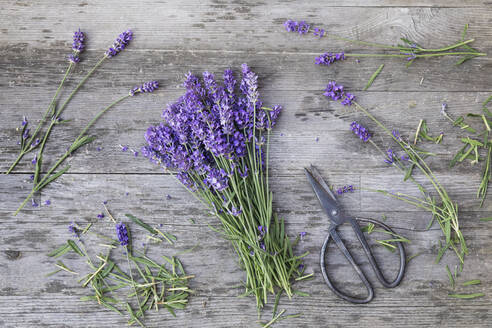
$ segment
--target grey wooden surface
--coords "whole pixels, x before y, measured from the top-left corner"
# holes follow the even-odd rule
[[[492,215],[491,197],[480,209],[474,195],[480,179],[479,169],[466,164],[449,170],[446,164],[459,147],[459,133],[440,114],[441,102],[446,101],[453,116],[480,110],[480,104],[492,91],[491,81],[492,63],[490,57],[475,59],[457,68],[450,58],[418,61],[408,69],[398,60],[363,59],[359,64],[351,59],[328,68],[313,65],[314,56],[326,50],[366,51],[328,38],[321,41],[284,32],[282,24],[288,18],[308,20],[340,35],[371,41],[391,43],[406,35],[424,45],[440,45],[457,40],[465,23],[470,23],[469,35],[476,39],[475,45],[484,52],[492,53],[492,6],[486,1],[399,1],[217,1],[0,1],[0,172],[16,157],[17,127],[25,114],[34,123],[42,113],[62,76],[73,30],[79,27],[88,34],[87,50],[76,72],[86,72],[119,32],[132,27],[135,39],[127,50],[104,64],[71,103],[63,117],[74,121],[54,131],[47,152],[47,164],[53,161],[92,115],[137,83],[152,79],[160,80],[161,88],[154,95],[143,95],[120,104],[100,120],[91,132],[99,138],[70,159],[72,170],[35,197],[39,204],[50,198],[52,206],[27,207],[15,218],[11,214],[29,191],[30,155],[10,176],[0,175],[0,327],[117,327],[125,325],[125,318],[78,299],[86,293],[68,273],[45,278],[55,262],[45,254],[69,238],[67,227],[72,220],[82,223],[95,221],[104,199],[118,218],[129,212],[152,224],[164,224],[163,229],[179,237],[175,246],[153,246],[153,254],[174,254],[198,244],[194,251],[180,256],[188,272],[197,275],[190,284],[195,291],[186,310],[177,312],[177,319],[164,311],[149,314],[145,321],[149,327],[173,326],[190,327],[252,327],[258,321],[253,298],[236,298],[243,291],[236,287],[244,276],[228,243],[206,226],[218,222],[169,176],[143,159],[120,151],[119,143],[138,149],[144,144],[143,134],[149,124],[158,122],[163,107],[182,93],[180,86],[186,71],[219,73],[229,66],[238,71],[241,63],[246,62],[259,74],[264,103],[284,105],[285,109],[271,140],[271,183],[278,212],[286,219],[291,236],[307,231],[296,252],[310,251],[306,259],[307,272],[314,272],[314,280],[296,283],[295,288],[312,295],[281,300],[280,308],[289,314],[302,313],[301,317],[278,322],[277,327],[384,327],[405,326],[478,327],[491,325],[492,237],[489,223],[479,222],[477,218]],[[447,297],[451,290],[444,268],[444,262],[454,268],[456,260],[450,253],[441,264],[434,264],[441,232],[436,226],[425,232],[429,214],[371,192],[358,192],[342,197],[342,203],[351,214],[375,217],[387,216],[387,222],[412,242],[406,247],[409,255],[422,253],[411,261],[400,287],[389,291],[375,283],[376,298],[368,305],[350,305],[336,298],[323,284],[317,258],[328,223],[304,178],[302,167],[314,163],[333,185],[353,184],[360,187],[382,188],[416,194],[414,186],[401,182],[401,175],[386,166],[372,149],[358,142],[347,128],[355,118],[370,123],[351,109],[347,109],[322,97],[323,86],[332,78],[343,83],[388,126],[399,128],[406,137],[414,131],[420,118],[426,118],[433,133],[445,131],[443,145],[429,147],[438,155],[431,161],[436,174],[460,206],[460,220],[470,251],[458,282],[481,278],[481,286],[457,288],[457,292],[484,292],[487,296],[472,300],[457,300]],[[358,291],[363,287],[339,254],[330,252],[331,272],[347,290]],[[370,75],[384,61],[385,68],[368,92],[361,91]],[[379,260],[390,269],[397,260],[376,247]],[[356,257],[374,282],[366,260],[349,235]],[[101,231],[113,231],[108,221],[95,225]],[[268,321],[273,306],[267,306],[261,319]],[[374,139],[383,147],[389,141],[377,135]],[[143,239],[144,232],[135,227],[136,240]],[[69,81],[71,86],[80,79],[80,74]]]

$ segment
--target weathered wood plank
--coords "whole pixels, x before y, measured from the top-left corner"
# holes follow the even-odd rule
[[[273,91],[263,90],[265,104],[284,104],[284,111],[277,127],[273,130],[271,158],[273,174],[285,175],[297,172],[304,166],[312,162],[340,173],[347,171],[346,165],[350,162],[350,173],[360,174],[374,170],[382,172],[388,171],[378,152],[369,145],[363,144],[349,131],[349,125],[354,119],[366,124],[373,132],[375,141],[384,149],[392,144],[375,125],[355,110],[343,108],[340,104],[328,101],[319,91],[307,92]],[[75,154],[70,160],[72,167],[71,172],[116,173],[156,173],[160,171],[141,157],[135,158],[130,151],[122,153],[119,143],[137,150],[145,144],[143,135],[148,126],[159,122],[162,108],[182,93],[170,86],[163,86],[164,90],[150,96],[144,95],[121,104],[102,118],[91,131],[98,139],[91,145]],[[399,128],[403,136],[412,138],[420,119],[426,119],[431,134],[436,135],[443,130],[445,135],[442,144],[424,143],[424,147],[438,154],[437,159],[430,162],[437,172],[448,171],[448,163],[461,146],[459,139],[466,134],[443,117],[440,112],[443,100],[449,104],[449,113],[453,118],[471,112],[480,113],[481,103],[491,93],[444,92],[411,92],[405,93],[359,92],[359,102],[368,108],[390,128]],[[16,156],[19,136],[16,128],[22,120],[22,115],[26,114],[34,127],[42,110],[36,104],[49,101],[49,95],[40,94],[38,88],[33,88],[29,100],[22,96],[28,89],[19,88],[23,90],[12,89],[11,96],[5,100],[5,107],[10,109],[3,113],[0,125],[0,171],[5,171]],[[78,95],[63,116],[74,121],[55,129],[48,144],[45,161],[46,167],[66,148],[92,116],[116,96],[92,92]],[[463,172],[479,175],[481,169],[464,163],[450,171],[456,174]],[[29,154],[16,170],[27,173],[32,170],[31,160],[34,154]],[[481,128],[481,122],[477,121],[476,127]]]
[[[329,31],[343,36],[375,41],[396,43],[401,36],[405,35],[427,45],[428,42],[443,43],[458,40],[465,23],[471,23],[470,36],[476,37],[480,48],[484,42],[490,45],[489,18],[491,7],[483,4],[476,8],[461,8],[478,5],[481,1],[470,1],[463,3],[457,0],[450,2],[442,0],[438,2],[428,1],[427,6],[455,6],[458,2],[457,8],[426,8],[424,2],[406,3],[404,8],[393,8],[389,2],[367,2],[362,6],[353,8],[350,2],[286,2],[281,1],[229,3],[225,1],[160,2],[124,4],[114,1],[74,3],[69,1],[57,3],[59,10],[54,10],[51,3],[38,4],[34,7],[24,2],[4,2],[2,12],[10,20],[3,20],[1,40],[10,43],[27,43],[38,46],[69,44],[71,30],[80,27],[89,32],[90,38],[89,47],[99,49],[107,47],[116,34],[129,27],[133,28],[138,36],[139,49],[211,49],[223,51],[249,50],[258,51],[281,51],[322,48],[317,42],[300,41],[296,36],[287,36],[281,24],[287,19],[305,19],[314,24],[321,24]],[[413,5],[423,5],[424,8],[407,8]],[[340,43],[330,39],[330,43],[339,47]],[[74,13],[72,19],[66,19],[68,13]],[[93,25],[95,16],[101,23]],[[396,6],[402,5],[402,0],[395,2]],[[118,16],[114,14],[114,7],[118,8]],[[381,5],[390,7],[377,7]]]

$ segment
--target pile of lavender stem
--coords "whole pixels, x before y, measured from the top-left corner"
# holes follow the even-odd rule
[[[31,199],[34,207],[38,206],[33,197],[35,193],[39,191],[65,173],[71,166],[67,166],[59,171],[56,171],[61,164],[78,149],[83,146],[92,142],[97,137],[86,135],[87,132],[105,112],[124,100],[139,93],[149,93],[158,88],[158,81],[153,81],[147,82],[139,86],[134,87],[125,95],[121,97],[99,112],[84,128],[67,149],[61,156],[41,178],[44,151],[49,137],[55,126],[67,123],[70,120],[63,120],[61,116],[69,102],[90,77],[104,61],[115,56],[125,49],[133,37],[132,31],[128,30],[120,34],[112,45],[107,49],[103,55],[74,88],[61,105],[57,104],[60,93],[67,79],[70,75],[74,66],[80,62],[80,55],[85,47],[85,34],[79,30],[73,34],[72,52],[68,56],[68,60],[69,64],[61,81],[47,109],[31,135],[27,120],[24,116],[20,130],[20,149],[17,157],[5,173],[9,175],[26,154],[37,150],[37,153],[31,161],[34,166],[34,173],[31,177],[33,184],[32,190],[14,213],[15,216]],[[44,132],[41,130],[46,126]]]
[[[385,51],[382,53],[344,53],[346,52],[335,53],[327,52],[315,58],[316,65],[330,65],[347,57],[393,57],[406,59],[408,68],[417,58],[425,58],[447,56],[462,56],[455,64],[459,65],[473,58],[487,55],[470,46],[474,39],[465,40],[466,35],[468,28],[468,24],[466,24],[460,41],[440,48],[424,48],[417,43],[406,38],[399,38],[405,44],[390,45],[351,39],[331,34],[326,33],[324,29],[317,27],[312,28],[311,25],[303,21],[294,21],[289,19],[284,24],[286,31],[296,33],[303,35],[311,33],[314,37],[319,38],[327,37],[336,39],[342,41],[367,46]],[[390,53],[395,51],[398,53]]]
[[[259,96],[257,75],[244,63],[239,88],[230,68],[224,72],[223,85],[219,84],[212,73],[203,72],[203,81],[189,72],[184,83],[187,92],[174,103],[169,104],[162,114],[164,121],[156,126],[150,126],[145,135],[148,144],[141,152],[153,162],[162,166],[179,180],[193,195],[207,206],[223,225],[219,232],[231,243],[239,258],[240,264],[246,272],[245,295],[255,295],[258,309],[262,308],[270,294],[285,292],[290,298],[293,294],[291,283],[294,278],[302,276],[303,266],[300,259],[305,255],[295,256],[292,248],[293,244],[285,232],[284,221],[278,218],[272,207],[272,193],[269,189],[268,170],[269,135],[276,122],[281,110],[280,106],[269,108],[263,106]]]
[[[435,220],[439,225],[445,238],[445,244],[440,246],[436,262],[439,262],[446,250],[452,249],[460,261],[460,269],[462,270],[465,256],[468,252],[467,246],[459,225],[458,214],[458,204],[451,199],[444,187],[437,179],[430,167],[425,161],[426,152],[414,146],[412,142],[404,139],[397,129],[391,130],[387,128],[365,108],[355,101],[355,96],[345,91],[343,86],[333,81],[328,84],[324,94],[331,100],[339,101],[346,106],[353,106],[371,120],[399,146],[404,155],[399,157],[390,147],[385,153],[380,148],[371,138],[372,136],[368,129],[355,122],[351,123],[351,130],[364,142],[369,142],[385,157],[384,162],[396,168],[405,174],[404,180],[409,180],[416,184],[423,197],[417,197],[398,192],[392,193],[385,190],[372,190],[405,202],[430,212],[432,217],[429,228]],[[436,195],[432,195],[425,187],[414,179],[412,175],[415,167],[426,177],[433,188]]]

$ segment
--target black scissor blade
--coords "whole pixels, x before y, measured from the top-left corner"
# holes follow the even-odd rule
[[[338,205],[337,203],[321,184],[306,167],[305,172],[308,179],[321,205],[331,220],[338,223]]]
[[[337,200],[335,196],[328,185],[326,183],[319,172],[316,168],[316,167],[311,164],[309,171],[313,177],[324,189],[326,193],[330,196],[335,203],[337,203]]]

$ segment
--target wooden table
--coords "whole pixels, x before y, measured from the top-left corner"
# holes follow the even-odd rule
[[[121,327],[127,320],[93,303],[81,302],[80,297],[88,294],[68,272],[46,277],[56,262],[45,255],[70,237],[67,227],[70,222],[95,222],[96,231],[113,233],[110,221],[96,222],[104,199],[118,220],[130,213],[177,236],[177,244],[151,247],[155,256],[175,254],[198,244],[194,251],[180,256],[188,272],[196,275],[190,285],[196,292],[190,299],[189,306],[174,318],[165,310],[149,314],[144,321],[150,327],[255,327],[258,319],[253,298],[237,298],[243,291],[237,287],[244,278],[230,245],[206,225],[219,223],[168,175],[142,157],[121,151],[120,144],[138,150],[145,142],[143,135],[148,125],[159,122],[162,109],[184,91],[180,86],[186,72],[200,73],[205,70],[218,74],[230,66],[239,72],[241,63],[247,62],[260,76],[261,92],[265,104],[281,103],[285,109],[271,139],[271,182],[277,210],[288,223],[288,231],[293,237],[303,231],[307,232],[295,252],[311,252],[306,258],[306,272],[314,272],[314,280],[296,283],[295,288],[312,296],[281,300],[279,307],[289,314],[303,313],[301,317],[278,322],[277,327],[312,327],[491,326],[492,236],[490,224],[477,219],[492,215],[491,195],[481,209],[475,196],[480,179],[480,168],[464,164],[448,169],[449,160],[460,147],[461,133],[440,114],[442,101],[449,104],[449,113],[454,116],[480,111],[480,104],[491,92],[492,62],[489,57],[474,59],[456,68],[453,58],[418,60],[409,69],[398,59],[350,59],[326,68],[313,65],[314,57],[326,50],[356,52],[368,50],[327,38],[321,40],[286,32],[281,24],[287,19],[304,19],[335,34],[370,41],[395,44],[403,35],[427,46],[440,46],[458,40],[464,25],[470,23],[469,36],[476,39],[474,45],[484,52],[492,53],[491,4],[477,0],[363,1],[220,1],[216,0],[164,1],[46,1],[41,2],[1,0],[0,5],[0,171],[5,171],[17,154],[18,128],[25,114],[33,125],[45,110],[65,70],[73,31],[80,27],[87,35],[87,49],[68,84],[74,86],[123,29],[132,28],[135,37],[128,49],[105,63],[73,99],[63,117],[73,121],[54,130],[46,154],[46,166],[56,158],[93,115],[135,85],[156,78],[162,86],[156,94],[133,97],[109,111],[91,131],[99,139],[70,158],[70,171],[35,197],[40,207],[27,206],[16,218],[11,215],[31,189],[32,153],[9,175],[0,175],[0,327]],[[320,274],[318,254],[329,224],[305,178],[302,168],[312,163],[318,166],[327,180],[334,185],[354,184],[357,188],[381,188],[414,194],[418,191],[394,169],[386,165],[375,150],[352,135],[348,126],[354,119],[367,124],[374,132],[374,140],[385,149],[390,143],[373,125],[357,111],[326,100],[322,91],[330,79],[341,83],[390,128],[399,128],[405,137],[412,136],[420,119],[426,119],[432,134],[445,133],[442,145],[424,144],[437,155],[429,162],[453,199],[460,204],[460,222],[470,250],[462,273],[457,278],[458,285],[469,279],[481,279],[482,285],[452,289],[445,271],[445,263],[453,270],[458,261],[449,251],[440,264],[434,264],[442,234],[436,225],[427,231],[430,214],[379,194],[358,190],[340,197],[344,207],[353,215],[387,218],[387,223],[412,241],[406,247],[409,255],[421,254],[411,261],[400,287],[388,291],[376,283],[376,298],[368,305],[352,305],[338,299],[327,289]],[[331,271],[345,288],[355,291],[363,287],[339,253],[331,252]],[[460,301],[447,296],[450,292],[484,292],[486,297]],[[361,91],[370,76],[382,62],[386,67],[368,91]],[[383,248],[376,249],[383,266],[396,266],[396,260]],[[357,259],[375,282],[357,243],[348,237]],[[73,256],[63,259],[77,271],[85,266]],[[270,320],[273,299],[263,312],[262,322]],[[137,242],[144,241],[144,230],[133,227]]]

